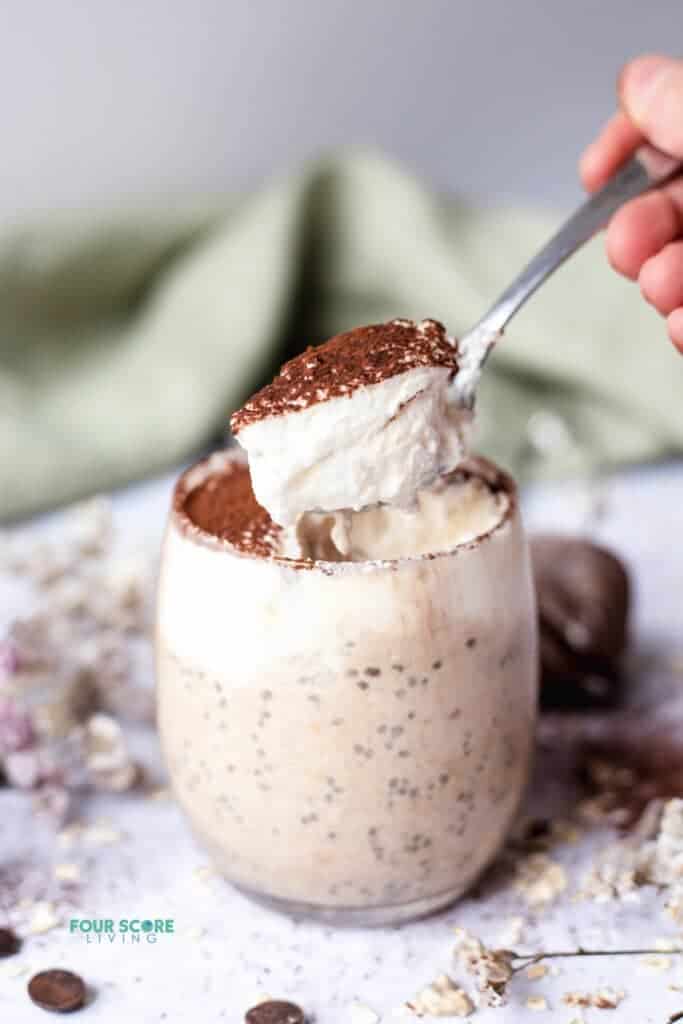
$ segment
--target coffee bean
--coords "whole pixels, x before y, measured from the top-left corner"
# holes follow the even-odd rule
[[[246,1014],[245,1018],[246,1024],[305,1024],[304,1013],[300,1007],[290,1002],[278,1000],[271,1000],[257,1005],[250,1009]]]
[[[0,957],[5,957],[13,955],[18,952],[20,945],[20,941],[17,935],[10,929],[4,928],[0,928]]]
[[[69,971],[60,969],[50,969],[38,973],[32,977],[28,984],[28,993],[32,1001],[43,1009],[56,1012],[69,1012],[77,1010],[83,1006],[86,992],[83,980],[77,975]]]

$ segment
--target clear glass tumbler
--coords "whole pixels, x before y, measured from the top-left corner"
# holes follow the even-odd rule
[[[468,887],[497,852],[516,812],[529,770],[536,710],[537,664],[536,616],[528,552],[512,480],[487,461],[473,460],[470,470],[509,496],[508,508],[500,523],[481,537],[442,553],[382,562],[349,563],[303,562],[245,554],[192,524],[185,511],[185,497],[209,475],[229,468],[237,453],[220,453],[187,471],[177,484],[165,540],[157,608],[158,726],[174,790],[194,829],[224,875],[244,892],[284,911],[339,922],[380,924],[421,916],[452,902]]]

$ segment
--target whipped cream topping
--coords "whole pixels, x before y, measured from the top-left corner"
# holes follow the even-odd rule
[[[242,453],[236,452],[231,457],[215,456],[215,471],[207,471],[198,485],[179,495],[178,506],[196,527],[227,542],[242,553],[262,558],[280,557],[302,562],[358,562],[390,560],[449,551],[486,534],[503,521],[510,509],[509,491],[481,460],[467,460],[462,468],[442,478],[430,488],[417,494],[413,512],[390,506],[374,506],[358,511],[347,510],[339,513],[305,513],[291,526],[283,527],[273,522],[265,509],[256,502],[251,485],[249,468]]]
[[[360,510],[378,504],[413,510],[418,494],[461,462],[467,450],[471,415],[449,400],[449,386],[457,370],[457,346],[437,321],[394,320],[388,323],[359,328],[336,337],[287,363],[274,380],[231,418],[231,427],[248,454],[254,495],[275,522],[289,527],[304,513],[314,511]]]

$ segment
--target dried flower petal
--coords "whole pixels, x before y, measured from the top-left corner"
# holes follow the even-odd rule
[[[371,1008],[358,1002],[353,1002],[349,1008],[349,1024],[379,1024],[380,1016]]]
[[[117,721],[110,715],[98,715],[100,709],[150,722],[153,716],[153,688],[139,686],[139,680],[153,679],[149,626],[154,568],[149,556],[122,557],[114,550],[111,507],[106,499],[98,499],[73,508],[54,539],[36,539],[33,533],[2,536],[3,568],[20,574],[34,588],[35,608],[27,618],[14,621],[0,647],[0,759],[9,784],[35,789],[36,803],[56,821],[62,820],[71,792],[88,787],[118,792],[135,784],[140,777]]]
[[[501,1006],[505,1004],[506,986],[513,974],[512,961],[514,956],[509,950],[493,950],[488,948],[477,938],[463,931],[460,942],[456,950],[456,956],[459,963],[467,972],[475,977],[477,989],[480,994],[479,1006]]]
[[[14,752],[25,750],[33,744],[35,738],[32,720],[28,712],[19,708],[15,700],[7,697],[0,697],[0,758]]]
[[[550,859],[547,855],[540,853],[534,853],[517,862],[516,867],[517,876],[516,887],[522,894],[530,906],[541,906],[549,903],[556,899],[567,887],[568,883],[566,873],[562,865]]]
[[[14,674],[18,670],[19,664],[18,653],[15,646],[8,639],[0,643],[0,682]]]

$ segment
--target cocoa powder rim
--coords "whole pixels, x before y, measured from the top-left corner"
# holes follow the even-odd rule
[[[481,478],[495,493],[504,492],[508,500],[499,520],[490,528],[473,539],[455,544],[451,548],[393,559],[332,562],[321,560],[294,559],[275,554],[264,555],[238,547],[229,540],[208,532],[193,522],[187,513],[185,506],[189,494],[211,475],[228,471],[233,465],[247,466],[247,457],[244,451],[235,447],[213,453],[195,464],[182,473],[175,485],[172,497],[169,528],[175,530],[184,540],[210,550],[236,558],[263,563],[272,563],[285,570],[316,572],[327,576],[374,571],[395,571],[408,566],[455,556],[462,552],[475,549],[504,530],[517,515],[518,495],[514,479],[491,461],[481,456],[471,456],[444,479],[449,479],[460,473]]]
[[[378,386],[390,379],[421,368],[442,368],[456,374],[458,353],[457,342],[449,337],[442,323],[428,318],[418,323],[405,319],[395,319],[387,322],[362,326],[336,335],[322,344],[310,347],[284,364],[271,382],[262,388],[231,416],[230,424],[233,435],[237,436],[241,430],[255,423],[301,412],[324,402],[351,398],[359,389]]]

